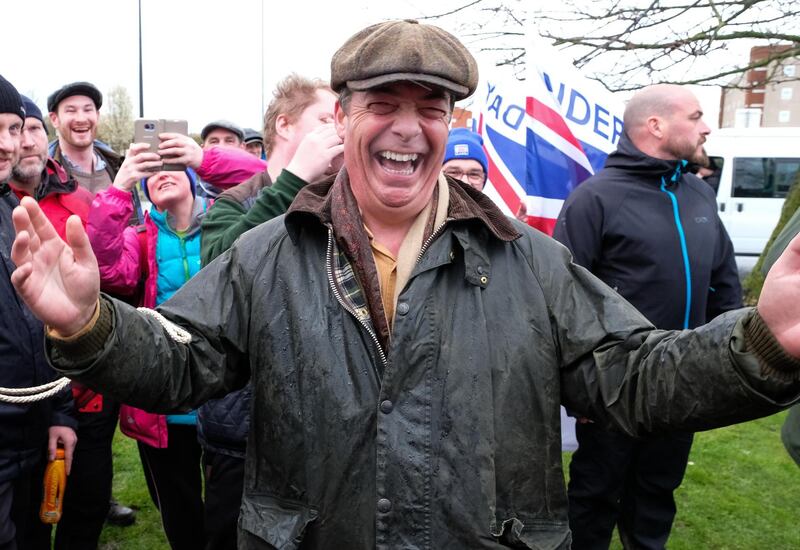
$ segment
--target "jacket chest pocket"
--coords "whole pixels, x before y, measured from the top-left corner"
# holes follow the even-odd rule
[[[243,497],[239,518],[240,538],[239,547],[250,549],[265,549],[294,550],[299,548],[307,529],[308,525],[317,519],[318,511],[298,503],[267,495],[247,495]]]

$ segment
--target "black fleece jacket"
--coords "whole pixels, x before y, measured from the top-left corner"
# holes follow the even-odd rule
[[[627,299],[659,329],[691,328],[703,324],[723,312],[742,307],[742,296],[732,244],[718,215],[714,192],[705,182],[685,172],[686,162],[653,158],[639,151],[625,134],[621,138],[617,150],[608,157],[604,169],[578,186],[565,202],[554,231],[554,237],[570,249],[576,262],[589,270]]]

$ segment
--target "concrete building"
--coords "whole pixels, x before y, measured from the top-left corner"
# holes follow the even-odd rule
[[[795,56],[773,61],[763,67],[753,69],[731,81],[730,87],[723,87],[720,102],[720,127],[782,127],[800,126],[800,57]],[[790,50],[793,45],[753,46],[750,55],[750,64]]]

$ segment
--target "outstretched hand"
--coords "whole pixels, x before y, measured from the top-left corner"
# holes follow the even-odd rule
[[[64,337],[77,333],[92,319],[99,296],[100,282],[97,262],[79,217],[74,215],[67,220],[66,229],[67,242],[62,241],[36,201],[29,197],[24,197],[19,205],[13,212],[13,221],[17,235],[12,248],[12,260],[17,266],[11,277],[16,290],[34,314],[41,320]]]
[[[800,360],[800,234],[789,243],[789,244],[770,270],[763,285],[757,307],[760,315],[782,347],[791,355]]]

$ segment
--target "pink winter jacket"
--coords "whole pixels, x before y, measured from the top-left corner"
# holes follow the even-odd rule
[[[157,292],[157,267],[155,254],[158,229],[146,213],[144,227],[128,226],[133,207],[130,193],[112,186],[96,196],[89,212],[87,230],[93,250],[98,260],[102,290],[128,295],[137,288],[143,276],[142,266],[146,264],[147,272],[141,306],[151,308],[155,307]],[[243,150],[215,147],[205,151],[203,161],[197,172],[198,176],[217,187],[231,187],[266,169],[266,163]],[[166,416],[151,413],[123,404],[120,409],[120,430],[128,436],[156,448],[166,448],[168,444]],[[146,258],[141,258],[141,247],[139,234],[144,231],[146,235],[145,240]]]
[[[266,171],[267,163],[242,149],[234,149],[226,147],[213,147],[204,151],[203,163],[196,172],[201,179],[217,187],[227,189],[245,181],[254,175]]]

